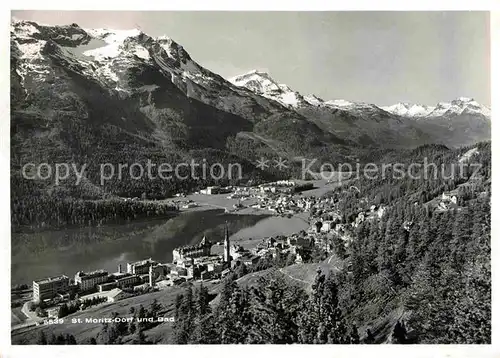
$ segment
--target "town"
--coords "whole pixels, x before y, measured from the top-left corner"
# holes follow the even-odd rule
[[[251,245],[242,246],[237,241],[232,244],[227,221],[224,227],[223,237],[218,239],[203,237],[199,243],[175,248],[172,252],[172,262],[165,263],[159,262],[150,257],[143,260],[118,265],[116,273],[100,269],[89,272],[78,271],[72,278],[64,274],[33,281],[32,288],[32,300],[24,304],[22,311],[29,319],[23,326],[40,324],[44,319],[58,318],[78,310],[84,310],[89,306],[115,302],[135,295],[146,294],[191,281],[216,283],[232,272],[239,270],[249,272],[258,270],[260,263],[266,260],[276,261],[280,260],[288,265],[307,263],[315,250],[328,254],[338,254],[346,248],[353,239],[354,230],[362,221],[380,219],[384,214],[386,208],[382,205],[364,205],[368,209],[359,211],[358,215],[350,222],[345,222],[334,196],[305,196],[302,192],[312,188],[312,184],[298,186],[292,181],[281,181],[252,187],[223,188],[217,187],[208,187],[195,195],[229,194],[227,198],[241,201],[257,199],[251,208],[266,210],[277,215],[294,215],[298,213],[308,213],[308,229],[288,236],[283,235],[254,239]],[[439,202],[434,203],[437,210],[445,210],[445,204],[451,203],[456,207],[457,197],[449,193],[443,193]],[[72,306],[74,311],[68,312],[68,305]],[[189,201],[192,207],[196,207],[193,202]],[[177,197],[186,197],[180,193]],[[413,223],[404,223],[409,227]],[[241,204],[236,209],[245,207]]]

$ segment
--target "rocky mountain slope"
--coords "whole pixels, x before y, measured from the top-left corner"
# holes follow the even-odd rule
[[[293,90],[288,86],[273,80],[269,74],[256,70],[250,72],[230,79],[235,85],[246,88],[257,94],[276,101],[304,116],[315,123],[321,128],[340,137],[350,138],[358,144],[371,146],[396,148],[417,146],[422,144],[435,143],[440,143],[451,146],[469,145],[483,140],[487,140],[491,137],[490,124],[491,110],[470,98],[461,97],[450,102],[440,102],[435,107],[417,104],[401,103],[386,107],[360,102],[352,102],[340,99],[326,101],[314,95],[303,95]]]
[[[21,21],[12,23],[11,35],[12,91],[12,107],[15,117],[22,112],[24,118],[37,112],[46,120],[57,115],[73,113],[75,122],[86,120],[85,130],[89,130],[89,123],[101,126],[110,126],[142,140],[172,149],[190,149],[211,148],[225,150],[227,137],[234,137],[239,133],[252,132],[277,141],[285,152],[292,154],[303,154],[333,144],[349,144],[350,142],[326,133],[298,113],[288,110],[278,103],[254,94],[248,90],[237,87],[215,74],[198,65],[179,44],[166,37],[153,38],[139,31],[85,30],[75,24],[68,26],[44,26],[33,22]]]
[[[314,96],[304,96],[285,85],[278,84],[267,74],[256,71],[227,80],[196,63],[181,45],[166,36],[154,38],[138,30],[83,29],[76,24],[64,26],[48,26],[29,21],[15,21],[11,25],[11,127],[13,190],[20,195],[27,190],[44,189],[44,183],[18,180],[18,170],[26,162],[124,163],[143,162],[149,159],[154,162],[178,163],[196,158],[207,158],[212,161],[243,162],[248,178],[266,174],[255,168],[255,160],[261,156],[283,156],[292,161],[306,157],[335,163],[361,156],[369,158],[374,149],[410,147],[425,143],[464,144],[489,138],[490,122],[483,109],[470,100],[462,111],[457,111],[462,102],[434,108],[432,113],[440,113],[442,107],[447,109],[443,115],[447,120],[436,117],[426,117],[424,121],[393,110],[363,103],[353,103],[341,100],[324,101]],[[96,189],[97,170],[89,170],[85,188],[78,188],[76,195],[100,196],[105,193],[137,195],[145,191],[166,195],[182,188],[207,183],[112,182]]]
[[[422,118],[445,117],[448,119],[464,114],[475,115],[481,115],[485,117],[491,117],[491,110],[487,107],[480,104],[471,98],[460,97],[450,102],[441,102],[434,106],[427,106],[418,104],[400,103],[390,106],[381,108],[387,111],[394,114],[407,117]]]

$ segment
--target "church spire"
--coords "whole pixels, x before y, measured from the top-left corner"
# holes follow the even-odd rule
[[[224,262],[229,263],[230,263],[231,259],[230,252],[230,244],[229,235],[228,224],[226,220],[225,224],[224,235]]]

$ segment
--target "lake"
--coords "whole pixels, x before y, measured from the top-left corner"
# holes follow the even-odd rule
[[[176,247],[199,242],[205,234],[210,241],[223,241],[224,224],[227,220],[232,239],[240,240],[248,238],[259,238],[279,234],[289,234],[307,228],[307,223],[304,219],[295,217],[291,218],[271,217],[267,215],[246,215],[226,213],[222,210],[205,210],[182,213],[173,218],[142,220],[120,224],[97,227],[74,228],[33,233],[12,233],[12,256],[11,273],[12,285],[32,282],[33,280],[50,276],[65,274],[71,277],[78,271],[89,271],[103,268],[114,273],[120,263],[125,270],[127,263],[151,257],[160,262],[172,262],[172,250]]]

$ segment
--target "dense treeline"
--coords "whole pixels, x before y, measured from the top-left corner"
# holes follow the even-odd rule
[[[162,199],[170,197],[179,192],[192,192],[211,185],[219,185],[223,186],[244,184],[251,180],[258,183],[267,180],[272,180],[276,178],[271,174],[256,169],[254,164],[245,159],[220,150],[206,148],[204,149],[192,150],[185,156],[168,155],[151,151],[147,152],[135,150],[124,158],[116,158],[116,155],[102,154],[96,159],[96,163],[108,163],[112,165],[105,168],[105,176],[112,177],[104,181],[102,187],[105,191],[119,196],[138,197],[143,195],[150,199]],[[99,166],[89,167],[89,179],[94,183],[100,183],[101,171]],[[119,164],[128,165],[121,170],[122,175],[120,176]],[[141,176],[141,166],[144,171]],[[114,176],[110,176],[114,169]],[[151,169],[147,168],[149,163]]]
[[[310,296],[304,290],[288,284],[281,272],[277,271],[268,278],[261,277],[259,284],[252,287],[239,287],[232,275],[225,279],[218,303],[213,306],[209,304],[211,298],[205,286],[194,289],[189,285],[183,294],[177,296],[175,306],[174,344],[236,344],[240,343],[259,344],[265,343],[276,344],[302,343],[307,344],[334,343],[359,343],[359,336],[356,327],[346,321],[339,306],[338,293],[338,285],[333,275],[325,275],[319,272],[316,279]]]
[[[66,335],[60,334],[57,336],[53,334],[48,338],[43,330],[42,329],[39,333],[37,343],[39,345],[76,345],[77,343],[75,338],[73,335],[67,334]]]
[[[112,155],[96,152],[93,158],[70,159],[61,163],[77,163],[76,168],[80,171],[86,163],[83,179],[77,184],[77,177],[72,173],[56,185],[54,177],[44,180],[23,179],[20,168],[14,169],[11,175],[11,203],[12,225],[15,229],[26,226],[35,228],[50,227],[59,227],[67,225],[94,225],[120,219],[127,220],[144,217],[163,216],[168,209],[162,205],[147,203],[128,202],[112,199],[117,197],[147,199],[163,199],[171,197],[180,192],[191,192],[212,185],[225,185],[246,184],[250,179],[252,184],[258,184],[265,181],[278,179],[273,174],[259,171],[248,161],[220,151],[211,149],[191,151],[189,158],[184,160],[178,157],[159,154],[153,151],[148,152],[127,148],[123,148]],[[159,166],[163,164],[172,170],[159,175]],[[110,163],[103,172],[102,183],[100,164]],[[151,163],[151,176],[148,172],[148,163]],[[124,169],[119,170],[118,165],[123,165]],[[218,163],[211,169],[213,163]],[[144,171],[141,176],[141,166]],[[176,174],[177,164],[179,169]],[[129,168],[135,163],[135,167]],[[32,176],[36,173],[28,173]]]
[[[274,175],[256,169],[254,163],[221,149],[189,147],[181,148],[167,140],[161,141],[139,131],[126,131],[112,124],[105,124],[96,127],[72,118],[65,118],[71,114],[55,111],[50,119],[24,111],[15,113],[12,123],[11,180],[12,227],[31,226],[39,228],[50,225],[83,224],[87,225],[89,221],[98,223],[101,218],[85,214],[80,218],[67,218],[63,213],[67,208],[66,200],[78,203],[85,211],[89,204],[82,204],[81,200],[97,200],[118,197],[149,199],[166,199],[180,192],[191,192],[210,185],[224,185],[243,184],[251,180],[255,183],[276,179]],[[69,175],[57,183],[54,176],[56,164],[67,164],[70,169]],[[35,129],[40,125],[54,127],[53,131],[38,133]],[[114,209],[118,214],[128,210],[117,205]],[[74,170],[84,174],[80,182]],[[137,217],[143,216],[142,209],[138,208]],[[39,174],[47,179],[35,178]],[[30,165],[24,174],[25,164]],[[128,219],[129,215],[124,213],[123,218]],[[102,217],[104,223],[110,218]],[[63,177],[67,173],[62,169]],[[38,174],[41,163],[43,167]]]
[[[385,213],[379,218],[368,219],[353,228],[352,241],[345,248],[341,240],[334,240],[332,246],[338,257],[347,261],[344,269],[334,275],[317,277],[309,295],[302,290],[285,282],[278,271],[270,278],[260,278],[258,283],[249,287],[241,287],[233,280],[247,273],[239,269],[225,281],[219,300],[210,307],[206,302],[211,299],[204,287],[194,290],[187,288],[185,293],[177,297],[174,342],[179,344],[198,343],[363,343],[489,343],[491,339],[491,267],[490,144],[484,143],[477,146],[479,151],[470,163],[463,166],[464,176],[445,178],[439,175],[434,178],[387,177],[369,180],[363,178],[352,182],[331,194],[336,196],[340,208],[346,212],[345,221],[351,223],[355,216],[376,202],[385,206]],[[442,146],[424,146],[390,160],[402,159],[407,164],[429,158],[439,166],[449,167],[469,149],[451,150]],[[457,205],[443,210],[437,210],[428,203],[443,192],[456,189]],[[354,325],[365,328],[361,338]],[[359,188],[359,192],[348,189],[354,185]],[[478,163],[481,167],[478,171],[471,163]]]
[[[80,200],[68,198],[64,199],[47,196],[38,197],[35,196],[27,198],[13,198],[11,208],[12,226],[13,230],[26,227],[31,229],[61,227],[71,225],[85,226],[88,225],[97,225],[141,218],[162,217],[169,217],[174,215],[177,210],[174,206],[161,203],[117,199],[109,200]]]
[[[403,205],[407,202],[424,204],[445,192],[458,189],[459,199],[469,200],[483,192],[489,193],[489,184],[491,180],[491,143],[480,143],[474,147],[478,147],[478,152],[470,162],[458,163],[457,158],[471,148],[464,148],[457,150],[451,150],[443,146],[433,145],[425,145],[411,151],[403,151],[398,154],[390,153],[383,159],[381,163],[393,163],[384,168],[383,164],[378,164],[377,169],[366,174],[353,174],[352,179],[335,189],[331,194],[339,202],[338,207],[344,218],[344,222],[351,222],[360,211],[368,209],[372,204],[379,205]],[[393,171],[397,169],[402,170],[404,174]],[[396,162],[401,166],[395,167]]]
[[[235,136],[227,136],[225,148],[178,149],[176,144],[166,140],[160,145],[147,135],[133,134],[108,123],[102,128],[90,127],[78,122],[70,124],[63,114],[51,119],[57,123],[57,136],[31,136],[29,143],[23,140],[24,135],[30,134],[33,126],[48,120],[24,113],[16,115],[12,136],[13,148],[11,152],[11,210],[13,227],[32,226],[37,228],[70,224],[87,225],[89,221],[97,224],[100,219],[86,217],[69,219],[60,214],[66,210],[66,204],[59,204],[66,200],[92,200],[107,199],[115,196],[132,198],[165,199],[179,192],[190,192],[212,185],[237,185],[250,183],[254,185],[262,182],[293,177],[301,178],[301,158],[318,159],[312,170],[318,170],[321,163],[342,163],[355,152],[364,160],[383,155],[384,151],[371,152],[361,148],[346,146],[339,140],[330,145],[324,145],[321,141],[304,139],[293,145],[298,148],[296,152],[290,152],[290,144],[273,141],[268,145],[254,139]],[[39,164],[46,163],[53,169],[50,177],[46,167],[41,172],[47,179],[26,179],[22,175],[23,166],[28,163]],[[55,164],[68,164],[71,168],[68,177],[56,184],[54,176]],[[288,168],[275,168],[273,160],[278,160],[278,153],[283,153]],[[265,171],[256,168],[256,163],[262,157],[271,161]],[[79,183],[74,169],[84,174]],[[288,124],[282,122],[275,130],[281,131]],[[30,178],[36,173],[36,167],[31,167]],[[120,212],[125,209],[117,207],[115,211]],[[160,164],[164,171],[160,176]],[[300,139],[305,134],[298,132]],[[295,155],[296,161],[289,160]],[[214,171],[209,170],[215,164]],[[102,218],[105,223],[109,218]],[[191,164],[195,162],[193,170]]]
[[[360,192],[345,187],[333,193],[337,198],[346,222],[351,222],[357,214],[374,204],[383,204],[387,209],[380,219],[362,221],[354,231],[352,241],[345,252],[336,248],[337,254],[347,257],[349,263],[348,268],[339,279],[341,292],[341,305],[353,320],[363,320],[367,322],[399,312],[407,318],[406,324],[399,323],[398,330],[411,332],[414,340],[423,343],[489,343],[491,333],[491,289],[490,246],[491,214],[490,197],[491,163],[489,142],[476,145],[479,151],[470,162],[480,166],[464,165],[464,176],[447,179],[438,176],[434,179],[389,178],[370,180],[363,178],[348,185],[356,185]],[[422,157],[430,158],[436,163],[449,166],[470,148],[452,151],[439,146],[424,146],[413,151],[407,159],[406,163],[422,161]],[[454,188],[457,198],[457,205],[444,210],[438,210],[427,202]]]
[[[111,323],[104,323],[100,331],[94,339],[94,337],[83,343],[86,344],[150,344],[155,343],[148,340],[143,332],[160,324],[159,318],[161,317],[164,309],[155,299],[147,309],[142,304],[137,309],[133,306],[130,308],[128,317],[132,319],[127,322],[122,319],[117,312],[113,312],[110,318],[114,321]]]
[[[405,207],[396,206],[383,216],[381,221],[365,222],[356,229],[355,238],[348,249],[351,271],[341,279],[342,307],[352,313],[353,319],[374,320],[397,309],[403,309],[410,317],[406,327],[414,331],[420,343],[486,343],[490,342],[491,328],[490,208],[489,198],[472,200],[465,208],[443,212],[436,211],[431,213],[420,207],[409,206]]]
[[[72,301],[60,305],[58,313],[58,317],[61,318],[76,312],[80,310],[83,310],[88,308],[108,301],[106,297],[93,297],[86,299],[80,300],[82,299],[76,299]]]

